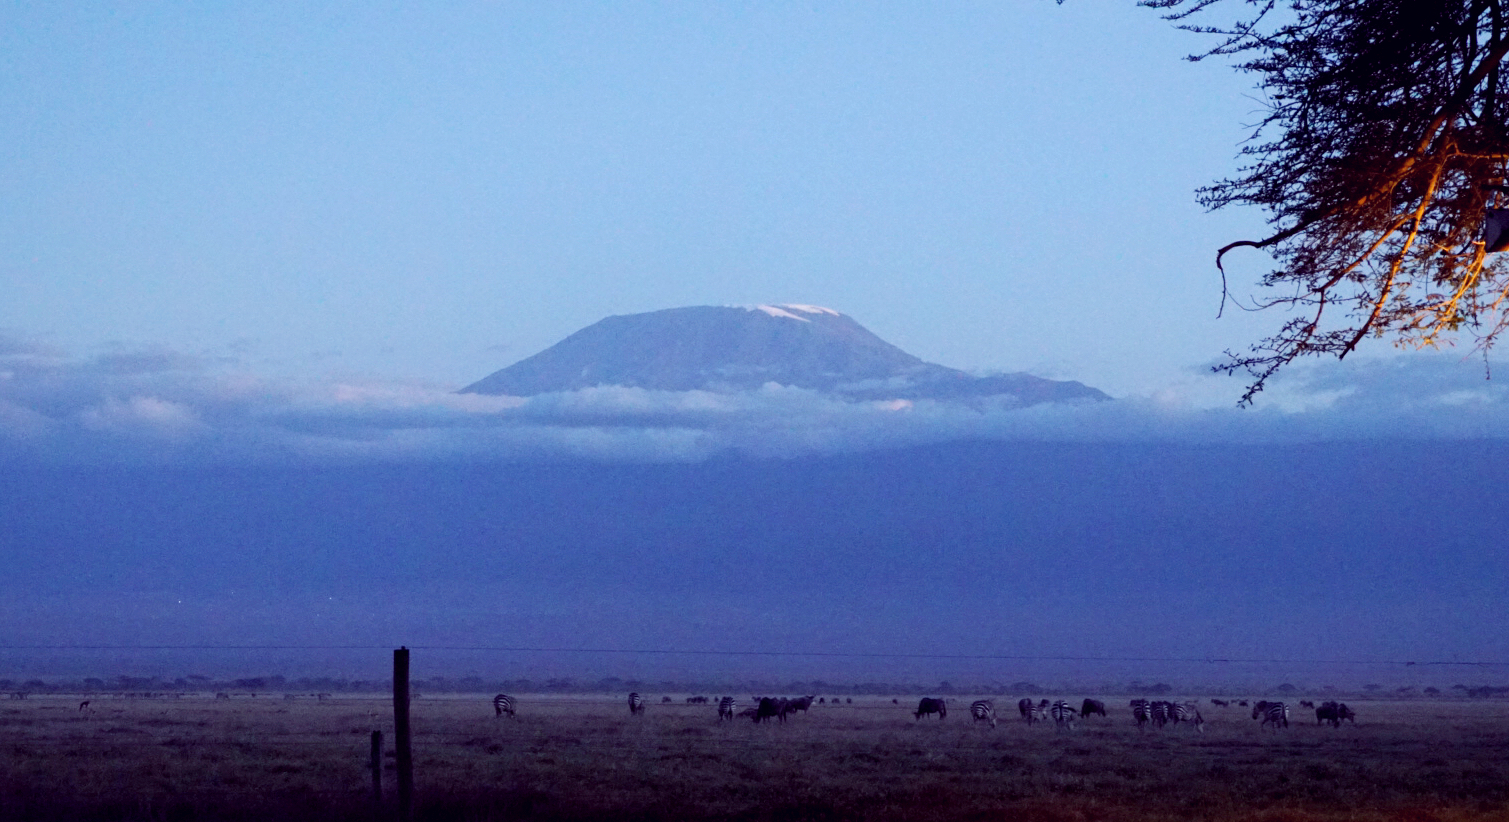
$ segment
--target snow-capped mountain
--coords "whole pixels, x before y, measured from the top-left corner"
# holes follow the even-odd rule
[[[888,343],[842,313],[817,306],[784,304],[741,307],[690,307],[608,317],[573,334],[548,349],[494,373],[461,390],[465,393],[524,396],[609,385],[673,391],[698,390],[729,392],[758,388],[770,382],[831,393],[852,399],[962,399],[1009,395],[1022,405],[1053,401],[1109,399],[1104,393],[1077,382],[1049,380],[1021,373],[980,377],[921,360]]]

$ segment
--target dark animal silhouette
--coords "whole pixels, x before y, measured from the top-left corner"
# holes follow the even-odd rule
[[[807,713],[815,696],[804,696],[789,701],[787,707],[787,713],[793,713],[798,710]]]
[[[628,700],[628,704],[632,715],[644,712],[645,708],[644,700],[639,693],[635,692],[629,695]]]
[[[1253,706],[1252,718],[1258,720],[1261,716],[1260,728],[1271,723],[1275,731],[1281,725],[1288,727],[1289,710],[1286,704],[1281,702],[1260,701]]]
[[[946,718],[947,711],[944,699],[926,698],[922,698],[916,711],[914,717],[919,720],[921,716],[934,713],[938,714],[940,720]]]
[[[1171,704],[1171,720],[1175,723],[1190,723],[1197,733],[1203,733],[1204,720],[1196,706],[1192,704],[1176,704]]]
[[[1064,700],[1057,700],[1052,705],[1050,711],[1057,729],[1074,729],[1074,723],[1079,713]]]
[[[760,697],[752,720],[756,723],[766,722],[771,718],[776,718],[783,722],[785,721],[785,714],[777,700],[767,697]]]
[[[1087,717],[1093,714],[1097,714],[1103,717],[1107,716],[1106,710],[1103,701],[1086,698],[1083,702],[1080,712],[1081,717]]]
[[[514,698],[508,695],[500,693],[494,697],[492,703],[495,710],[495,716],[500,717],[506,713],[512,718],[516,718],[515,702]]]

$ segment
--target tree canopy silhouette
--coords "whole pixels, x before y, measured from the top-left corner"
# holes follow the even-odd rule
[[[1400,346],[1433,347],[1465,340],[1485,352],[1508,326],[1509,264],[1483,242],[1509,223],[1509,212],[1487,219],[1488,209],[1504,196],[1509,145],[1503,116],[1509,108],[1501,65],[1509,48],[1502,0],[1140,0],[1184,29],[1216,37],[1215,46],[1190,58],[1233,57],[1239,70],[1255,73],[1267,110],[1240,154],[1245,161],[1237,175],[1199,190],[1199,201],[1208,208],[1253,205],[1268,211],[1271,235],[1229,243],[1216,254],[1219,269],[1227,252],[1243,247],[1265,249],[1275,260],[1252,307],[1293,311],[1277,332],[1240,354],[1230,352],[1216,370],[1251,375],[1240,404],[1249,404],[1273,374],[1299,356],[1348,355],[1367,337],[1388,338]],[[1214,21],[1218,6],[1232,14],[1223,22]]]

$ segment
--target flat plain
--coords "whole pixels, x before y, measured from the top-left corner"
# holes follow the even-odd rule
[[[969,697],[950,698],[948,718],[912,718],[918,696],[852,697],[853,703],[817,705],[783,723],[717,722],[716,703],[688,705],[682,693],[665,705],[652,693],[646,713],[631,717],[622,697],[516,694],[519,716],[495,718],[488,695],[417,697],[412,706],[416,820],[667,820],[1022,820],[1029,822],[1220,820],[1258,822],[1480,822],[1509,820],[1509,701],[1350,701],[1358,720],[1341,728],[1317,727],[1312,710],[1295,709],[1288,729],[1261,729],[1245,709],[1198,702],[1206,723],[1202,734],[1185,727],[1137,728],[1124,697],[1104,697],[1111,716],[1081,720],[1073,731],[1018,720],[1014,697],[994,697],[1001,718],[996,729],[970,720]],[[66,820],[317,819],[327,822],[394,818],[392,701],[370,695],[286,698],[278,694],[135,699],[93,694],[89,710],[79,711],[80,696],[40,695],[0,702],[0,818],[12,822]],[[373,803],[369,756],[372,730],[384,735],[384,802]]]

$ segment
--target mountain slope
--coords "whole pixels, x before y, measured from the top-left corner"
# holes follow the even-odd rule
[[[799,305],[766,305],[750,307],[691,307],[609,317],[575,333],[555,345],[464,388],[461,392],[523,396],[609,385],[672,391],[700,390],[729,391],[755,389],[769,382],[832,393],[855,399],[957,399],[1011,395],[1024,404],[1075,399],[1107,399],[1105,394],[1076,382],[1053,381],[1022,374],[981,377],[923,361],[882,340],[850,318],[830,309]]]

